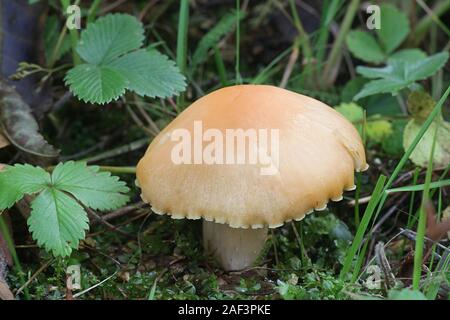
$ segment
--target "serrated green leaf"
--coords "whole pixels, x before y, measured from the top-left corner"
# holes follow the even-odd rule
[[[424,59],[421,59],[412,64],[405,63],[406,67],[406,78],[411,81],[415,81],[424,79],[432,75],[445,65],[446,61],[448,60],[449,54],[448,52],[442,52],[437,54],[436,54]]]
[[[11,167],[7,167],[0,171],[0,210],[11,206],[26,194],[37,194],[31,202],[32,211],[28,223],[30,231],[40,246],[44,246],[46,250],[51,252],[56,256],[66,256],[70,254],[73,248],[78,248],[79,240],[84,238],[85,232],[88,228],[88,220],[87,215],[82,205],[95,209],[101,210],[114,209],[125,204],[128,200],[128,196],[124,194],[129,191],[124,182],[120,181],[118,177],[113,176],[108,172],[99,172],[99,166],[88,166],[83,162],[75,162],[71,161],[66,163],[60,163],[54,169],[51,175],[42,168],[19,164]]]
[[[27,164],[23,165],[21,164],[17,164],[13,166],[7,166],[4,170],[0,171],[0,210],[10,208],[13,204],[22,199],[25,194],[33,194],[41,191],[50,184],[50,174],[41,168],[32,166]]]
[[[380,40],[386,53],[390,53],[394,51],[403,41],[409,33],[409,22],[408,18],[406,14],[396,8],[394,5],[385,4],[380,7],[380,15],[381,19],[380,24],[380,29],[376,30],[378,37]]]
[[[81,39],[77,46],[77,52],[87,63],[76,66],[67,72],[65,82],[73,93],[80,99],[86,102],[103,104],[119,98],[128,89],[134,91],[140,95],[154,97],[166,97],[177,94],[185,89],[185,79],[173,62],[163,55],[154,51],[149,52],[143,49],[139,49],[142,45],[144,37],[144,31],[141,23],[132,16],[124,14],[112,14],[99,19],[94,23],[89,24],[88,28],[81,33]]]
[[[169,59],[155,50],[148,51],[142,49],[123,56],[110,64],[127,79],[127,89],[134,90],[138,95],[153,97],[166,97],[171,96],[183,90],[185,86],[185,78],[179,72],[173,61]]]
[[[367,32],[362,31],[358,30],[354,30],[349,32],[346,38],[347,47],[352,53],[356,57],[364,61],[368,62],[379,63],[385,60],[385,55],[373,36]]]
[[[81,64],[69,70],[66,76],[66,85],[69,85],[71,91],[81,100],[86,102],[103,104],[108,103],[113,100],[117,100],[124,93],[128,83],[128,81],[123,73],[119,70],[110,66],[87,64]]]
[[[119,177],[113,176],[108,172],[99,172],[99,167],[95,166],[87,166],[85,162],[78,162],[70,161],[63,164],[58,164],[52,172],[52,182],[55,188],[70,193],[77,199],[86,206],[98,210],[110,210],[115,209],[123,205],[129,200],[128,196],[124,194],[130,190],[123,181],[119,181]]]
[[[88,218],[86,213],[82,207],[71,197],[63,192],[56,189],[45,189],[32,201],[31,205],[32,211],[27,223],[34,239],[37,241],[38,245],[44,247],[48,252],[52,252],[56,256],[69,256],[72,250],[78,247],[79,241],[85,237],[85,232],[88,228]]]
[[[417,165],[423,167],[427,167],[436,128],[439,124],[439,128],[437,133],[436,142],[433,159],[433,167],[440,168],[445,168],[450,162],[450,123],[445,121],[438,117],[430,126],[423,136],[411,155],[410,160]],[[405,127],[403,138],[403,145],[405,150],[409,147],[419,131],[423,123],[423,122],[412,119]]]
[[[384,93],[393,93],[393,94],[406,87],[405,86],[404,83],[399,81],[388,79],[380,79],[371,81],[365,85],[361,91],[354,97],[354,100],[358,100],[362,98],[375,94]]]
[[[357,72],[365,77],[374,79],[377,78],[382,78],[368,82],[358,94],[353,99],[357,100],[367,96],[379,93],[389,93],[394,94],[403,89],[412,86],[417,81],[425,79],[437,72],[443,66],[447,60],[449,55],[447,52],[442,52],[417,61],[413,63],[410,61],[404,61],[396,59],[390,60],[388,65],[382,68],[357,67]]]
[[[232,31],[236,24],[237,12],[233,10],[233,11],[223,16],[219,22],[207,33],[203,36],[198,45],[194,53],[192,61],[193,69],[199,64],[205,62],[208,55],[208,51],[217,45],[217,44],[223,36]],[[239,19],[243,19],[245,15],[241,10],[239,13]]]
[[[144,39],[144,30],[141,22],[132,16],[125,14],[111,14],[100,18],[94,23],[89,24],[86,29],[81,34],[81,38],[76,49],[82,59],[91,64],[107,64],[125,53],[135,50],[141,47]]]

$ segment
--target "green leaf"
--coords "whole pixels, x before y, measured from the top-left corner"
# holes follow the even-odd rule
[[[122,73],[127,81],[127,89],[134,90],[138,95],[153,97],[169,97],[183,90],[185,86],[185,79],[179,72],[173,61],[169,60],[167,56],[163,55],[155,50],[145,51],[147,50],[139,50],[121,57],[110,64]]]
[[[124,94],[128,83],[126,77],[118,70],[109,66],[96,65],[90,64],[81,64],[69,70],[66,76],[66,84],[70,86],[71,91],[81,100],[87,102],[103,104],[104,103],[108,103]]]
[[[89,24],[87,28],[81,34],[81,38],[76,49],[81,58],[85,61],[91,64],[107,64],[123,54],[139,48],[142,46],[144,38],[144,32],[142,24],[135,17],[125,14],[111,14],[100,18],[94,23]]]
[[[392,94],[396,93],[402,89],[406,87],[403,82],[395,80],[389,79],[380,79],[371,81],[365,85],[361,91],[354,97],[354,100],[358,100],[365,97],[375,94],[382,93],[392,93]]]
[[[366,62],[379,63],[385,60],[385,55],[373,36],[367,32],[356,30],[349,32],[346,38],[347,47],[352,53],[356,57]]]
[[[56,166],[52,174],[52,182],[57,189],[67,192],[71,194],[86,206],[98,210],[110,210],[115,209],[123,205],[129,200],[128,196],[123,193],[130,191],[124,182],[120,181],[117,176],[111,176],[110,172],[99,172],[99,166],[87,166],[85,162],[78,162],[70,161],[63,164],[61,163]]]
[[[403,62],[410,63],[415,63],[415,62],[426,58],[427,57],[426,53],[419,49],[404,49],[398,51],[394,53],[389,56],[388,63],[392,62],[394,60],[405,61]]]
[[[379,93],[389,93],[394,94],[403,89],[411,86],[417,81],[425,79],[437,72],[443,66],[447,60],[449,55],[447,52],[442,52],[417,61],[413,63],[409,61],[405,61],[396,59],[391,59],[387,66],[380,68],[358,67],[357,72],[367,78],[375,79],[378,78],[382,78],[368,82],[358,94],[354,97],[354,101],[367,96]]]
[[[73,248],[77,248],[80,240],[84,238],[85,232],[88,228],[88,217],[82,205],[93,209],[102,210],[115,209],[125,204],[128,200],[128,196],[124,194],[129,191],[124,182],[107,172],[99,172],[99,166],[88,166],[83,162],[75,162],[71,161],[64,164],[60,163],[54,169],[51,175],[42,168],[19,164],[12,167],[7,167],[0,172],[0,210],[10,207],[26,194],[37,194],[31,202],[32,211],[28,221],[29,229],[37,243],[56,256],[66,256],[70,254]]]
[[[422,167],[427,167],[428,164],[436,128],[439,124],[439,128],[437,133],[436,142],[433,159],[433,167],[440,168],[446,167],[450,162],[450,123],[445,121],[438,117],[437,119],[433,121],[410,156],[410,160],[415,164]],[[412,119],[405,127],[403,138],[403,145],[405,150],[409,147],[414,139],[417,135],[424,121],[419,121]]]
[[[22,198],[26,194],[33,194],[41,191],[50,184],[50,174],[41,168],[32,166],[27,164],[23,165],[17,164],[13,166],[7,166],[4,170],[0,172],[0,210],[9,208]]]
[[[44,51],[47,64],[51,61],[53,53],[58,41],[61,26],[58,19],[56,15],[52,15],[47,18],[44,29]],[[70,50],[71,46],[69,37],[65,36],[63,39],[59,49],[55,57],[55,61],[59,60],[62,56]]]
[[[144,96],[165,98],[177,94],[185,89],[185,79],[173,62],[163,55],[154,50],[150,51],[140,49],[144,39],[144,30],[142,24],[132,16],[124,14],[111,14],[99,19],[94,23],[89,24],[86,30],[81,33],[81,38],[76,49],[80,56],[86,63],[76,66],[67,72],[65,82],[70,88],[74,95],[85,102],[103,104],[116,100],[128,90],[134,91],[138,94]]]
[[[379,40],[383,46],[385,52],[389,54],[395,50],[403,41],[409,33],[409,22],[408,18],[406,14],[396,8],[394,5],[385,4],[380,7],[380,15],[381,19],[380,24],[380,29],[376,29]]]
[[[56,256],[69,256],[72,250],[77,248],[79,244],[79,240],[85,238],[85,232],[88,228],[88,218],[86,213],[82,207],[71,197],[63,192],[56,189],[46,189],[35,198],[31,204],[32,211],[27,223],[34,239],[37,241],[38,245],[45,248],[48,252],[52,252]]]
[[[339,106],[335,107],[335,110],[342,114],[346,119],[353,123],[362,121],[364,116],[364,111],[362,107],[353,102],[349,102],[351,103],[341,103]]]
[[[405,69],[407,74],[406,78],[412,80],[410,81],[415,81],[424,79],[431,76],[444,66],[449,56],[449,52],[443,52],[430,56],[427,58],[418,60],[416,63],[412,64],[405,63],[406,67]]]
[[[238,14],[234,9],[233,11],[223,16],[217,24],[207,33],[203,36],[198,45],[194,53],[192,61],[193,69],[199,64],[200,64],[207,60],[209,50],[216,46],[220,39],[228,33],[232,31],[236,24],[237,14]],[[239,19],[243,19],[245,15],[241,10],[239,13]]]

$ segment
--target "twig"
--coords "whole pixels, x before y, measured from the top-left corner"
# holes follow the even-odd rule
[[[102,216],[101,217],[103,221],[107,221],[112,220],[125,215],[134,210],[141,208],[147,204],[141,201],[139,202],[131,205],[125,206]],[[98,223],[98,220],[91,222],[91,225],[94,225]]]
[[[48,261],[39,268],[24,284],[17,290],[15,294],[16,296],[20,294],[25,288],[27,288],[30,283],[41,273],[49,266],[53,263],[54,259],[51,259]]]
[[[114,231],[124,236],[131,238],[135,238],[136,237],[126,232],[119,229],[115,226],[108,222],[102,219],[102,217],[98,215],[95,211],[89,208],[86,208],[88,213],[96,219],[102,224],[113,231]]]

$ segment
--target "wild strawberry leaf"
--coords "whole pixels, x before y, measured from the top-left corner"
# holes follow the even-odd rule
[[[141,48],[144,38],[144,30],[141,23],[132,16],[124,14],[111,14],[97,20],[95,23],[91,23],[81,34],[81,38],[76,49],[80,56],[86,63],[76,66],[67,72],[65,82],[70,88],[74,95],[85,102],[103,104],[119,98],[127,89],[133,91],[142,96],[157,97],[166,97],[175,95],[184,90],[185,86],[185,79],[173,62],[163,55],[155,51],[148,51]]]
[[[390,59],[387,66],[380,68],[358,67],[357,72],[367,78],[376,79],[365,84],[361,91],[354,97],[354,101],[370,95],[381,93],[390,93],[395,94],[399,91],[412,85],[417,81],[425,79],[429,77],[439,70],[446,62],[449,56],[448,52],[442,52],[423,59],[418,60],[414,62],[410,61],[404,61],[397,59]]]
[[[99,172],[98,166],[88,166],[83,162],[70,162],[57,165],[51,175],[42,168],[28,165],[17,165],[0,170],[0,210],[10,207],[26,194],[37,194],[31,202],[32,211],[28,223],[33,238],[48,251],[57,256],[66,256],[70,254],[73,248],[77,248],[80,240],[84,238],[85,232],[88,228],[88,218],[83,206],[101,210],[114,209],[123,205],[128,201],[128,196],[124,194],[129,190],[124,183],[108,172]]]

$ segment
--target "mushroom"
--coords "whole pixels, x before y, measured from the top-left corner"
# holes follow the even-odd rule
[[[155,213],[168,215],[175,219],[203,219],[203,236],[205,249],[215,255],[224,270],[242,270],[254,264],[265,244],[268,228],[276,228],[291,220],[301,221],[309,212],[325,210],[329,200],[340,201],[344,190],[354,190],[354,171],[363,171],[368,168],[362,141],[355,127],[335,110],[318,100],[277,87],[265,85],[238,85],[220,89],[200,98],[186,109],[155,137],[137,166],[137,182],[142,191],[142,199],[151,205]],[[244,151],[237,140],[244,137]],[[260,140],[255,143],[255,136]],[[180,145],[185,148],[180,152]]]

